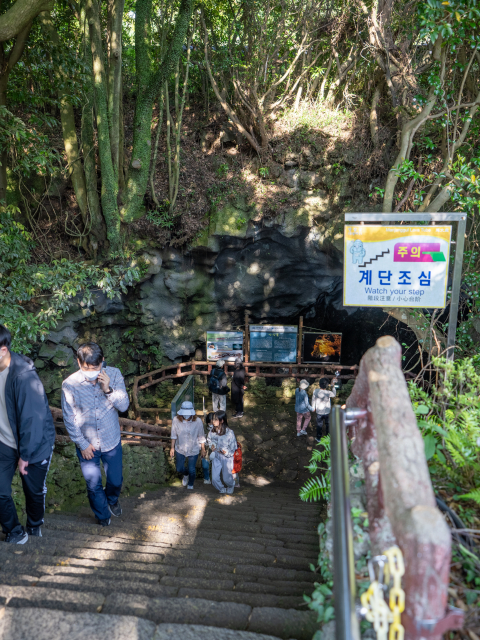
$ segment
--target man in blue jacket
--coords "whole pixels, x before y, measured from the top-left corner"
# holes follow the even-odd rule
[[[45,392],[32,361],[27,357],[10,351],[11,334],[4,326],[0,324],[0,523],[6,536],[5,541],[14,544],[24,544],[28,539],[28,535],[41,536],[41,526],[44,521],[46,486],[46,478],[53,451],[55,436],[55,428]],[[27,532],[20,523],[11,494],[11,484],[17,465],[20,472],[26,500]]]

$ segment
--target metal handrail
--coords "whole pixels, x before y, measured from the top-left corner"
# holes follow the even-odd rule
[[[182,396],[187,388],[191,385],[192,404],[194,401],[194,375],[189,375],[183,383],[171,403],[171,415],[172,421],[177,414],[177,404],[179,400]]]
[[[337,640],[361,640],[355,606],[355,571],[353,545],[353,532],[351,518],[348,452],[346,434],[346,423],[345,410],[338,406],[332,407],[331,418],[331,473],[333,524],[333,556],[334,578],[334,596],[336,635]]]

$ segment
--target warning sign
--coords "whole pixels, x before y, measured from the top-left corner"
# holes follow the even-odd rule
[[[445,308],[446,297],[451,230],[451,226],[411,226],[345,225],[344,280],[344,306],[355,306]]]

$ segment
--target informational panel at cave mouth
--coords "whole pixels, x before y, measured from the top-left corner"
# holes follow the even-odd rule
[[[211,360],[216,361],[222,359],[232,363],[238,357],[243,358],[243,332],[225,331],[207,331],[206,335],[207,353],[207,360]]]
[[[249,329],[250,335],[250,361],[257,362],[296,363],[297,353],[297,346],[298,328],[295,326],[257,325],[250,325]]]
[[[302,336],[302,363],[324,363],[339,364],[341,355],[342,333],[304,332]]]
[[[446,304],[446,296],[451,235],[451,226],[412,226],[350,225],[346,224],[345,228],[344,245],[344,305],[362,307],[395,307],[444,308]]]

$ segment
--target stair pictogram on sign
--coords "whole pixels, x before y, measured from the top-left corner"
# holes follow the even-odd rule
[[[390,251],[388,248],[386,251],[382,251],[382,253],[369,260],[364,262],[364,264],[360,265],[359,264],[360,268],[362,268],[368,265],[382,257],[383,257],[391,252]]]

